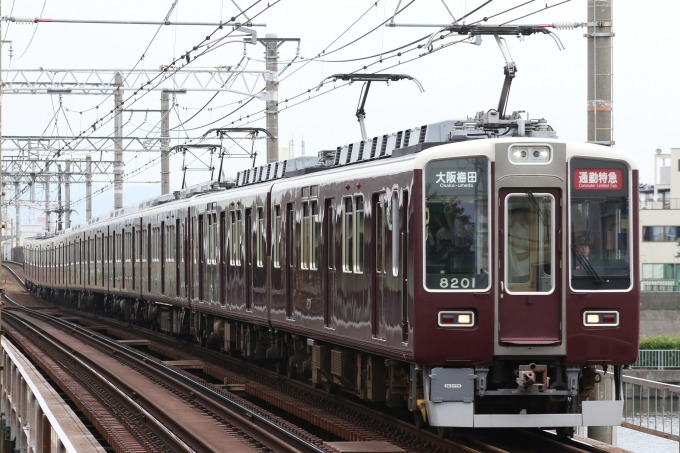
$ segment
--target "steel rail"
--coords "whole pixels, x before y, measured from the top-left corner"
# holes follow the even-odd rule
[[[201,396],[204,403],[212,404],[211,411],[220,412],[226,417],[239,419],[239,423],[247,425],[243,427],[243,431],[248,431],[251,436],[264,445],[275,443],[276,451],[298,451],[314,453],[327,453],[324,449],[289,431],[261,415],[196,381],[189,379],[172,367],[149,359],[143,354],[133,349],[120,344],[98,333],[92,332],[77,324],[25,307],[19,308],[35,317],[45,319],[54,324],[59,324],[89,340],[94,340],[110,348],[124,353],[140,367],[150,369],[169,380],[177,387],[184,387],[187,395],[195,391],[195,396]],[[281,438],[287,439],[295,445],[296,449],[291,449],[291,444],[282,442]],[[145,398],[142,394],[136,398]],[[150,405],[154,401],[147,400]],[[272,436],[272,432],[278,436]]]
[[[145,417],[147,423],[149,423],[155,428],[155,432],[180,451],[184,452],[193,453],[196,451],[188,445],[159,420],[142,406],[126,394],[116,385],[77,356],[73,352],[69,351],[55,341],[47,337],[48,336],[10,311],[6,311],[4,315],[23,325],[37,336],[41,338],[53,347],[85,369],[123,402],[137,411]],[[16,305],[22,310],[33,311],[29,309],[22,307],[8,296],[4,294],[4,298]]]

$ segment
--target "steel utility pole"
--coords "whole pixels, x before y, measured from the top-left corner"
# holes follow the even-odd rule
[[[61,231],[63,226],[63,216],[62,195],[63,175],[61,165],[57,164],[58,175],[58,182],[57,193],[58,191],[57,198],[57,223],[54,231]]]
[[[49,179],[46,179],[44,184],[45,192],[45,212],[46,226],[46,230],[49,234],[50,228],[50,208],[49,204],[50,198],[50,188]],[[46,165],[45,172],[50,173],[50,165],[49,161]]]
[[[587,23],[587,33],[588,59],[588,99],[587,112],[588,142],[609,146],[613,146],[613,60],[613,0],[588,0]]]
[[[170,184],[169,179],[170,175],[169,156],[170,129],[169,124],[169,92],[164,90],[161,94],[161,194],[170,194]]]
[[[587,37],[588,61],[588,72],[587,137],[589,142],[607,146],[613,146],[613,52],[613,0],[588,0],[587,23],[587,33],[583,36]],[[588,426],[588,438],[615,445],[617,436],[616,427],[606,426],[600,427]],[[597,394],[596,399],[608,399],[605,391],[603,395]],[[613,387],[611,394],[615,394]],[[615,381],[615,385],[621,385]]]
[[[66,229],[70,228],[71,224],[71,199],[70,186],[71,176],[70,172],[71,168],[71,163],[69,159],[65,163],[65,181],[64,185],[65,189],[65,227]]]
[[[123,101],[123,79],[122,75],[119,71],[115,76],[115,85],[119,88],[115,91],[114,100],[115,115],[114,132],[115,151],[114,164],[114,209],[119,209],[123,207],[123,175],[124,171],[123,166],[123,148],[122,144],[123,132],[123,107],[121,104]]]
[[[279,160],[278,155],[278,140],[279,136],[278,129],[278,48],[286,41],[298,41],[298,53],[300,40],[299,38],[280,38],[275,34],[266,34],[264,38],[258,39],[265,47],[266,70],[271,71],[271,75],[266,79],[266,128],[271,136],[267,138],[267,163],[271,163]]]
[[[15,230],[16,246],[19,246],[20,232],[20,205],[18,197],[15,201]],[[15,190],[15,194],[19,193],[19,180],[14,183]]]
[[[86,221],[90,221],[92,217],[92,157],[88,154],[86,157]]]

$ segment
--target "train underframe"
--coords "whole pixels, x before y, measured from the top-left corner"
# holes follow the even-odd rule
[[[565,366],[559,358],[549,357],[525,359],[511,358],[497,358],[492,366],[462,367],[430,367],[397,360],[305,337],[264,326],[225,318],[168,304],[118,297],[99,293],[51,289],[29,284],[29,289],[41,297],[63,306],[100,314],[176,336],[190,339],[202,346],[227,354],[269,364],[277,371],[290,377],[307,378],[312,385],[330,393],[343,392],[365,401],[385,404],[389,408],[412,412],[415,425],[440,427],[440,433],[451,427],[534,427],[557,428],[561,434],[570,435],[576,425],[606,426],[619,424],[620,411],[617,404],[594,406],[588,401],[603,373],[595,366]],[[620,400],[621,367],[613,367],[617,400]],[[602,425],[591,425],[593,419]]]

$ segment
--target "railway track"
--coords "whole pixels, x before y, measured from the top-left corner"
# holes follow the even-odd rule
[[[436,433],[419,429],[410,424],[391,415],[349,400],[345,395],[332,395],[313,389],[306,383],[285,378],[275,373],[241,360],[145,329],[136,328],[132,331],[129,324],[77,311],[63,310],[71,316],[78,316],[83,326],[73,325],[85,332],[87,322],[100,327],[107,326],[107,334],[119,339],[130,340],[143,338],[149,341],[149,352],[176,360],[200,360],[203,364],[202,372],[232,387],[242,388],[243,392],[347,440],[369,442],[387,441],[409,452],[523,453],[542,451],[599,453],[613,450],[597,448],[571,439],[562,439],[552,434],[538,430],[527,431],[519,430],[457,430],[450,433],[449,438],[442,438]],[[149,363],[162,361],[138,352]],[[178,374],[194,376],[179,369]],[[19,271],[13,273],[17,279],[21,279]]]

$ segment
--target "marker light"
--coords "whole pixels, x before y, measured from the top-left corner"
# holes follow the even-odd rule
[[[439,312],[438,321],[438,325],[442,327],[472,327],[475,321],[474,317],[474,313],[471,311],[448,311],[444,312]]]
[[[586,311],[584,313],[583,322],[584,326],[591,327],[591,326],[606,327],[617,327],[619,324],[619,311]]]

